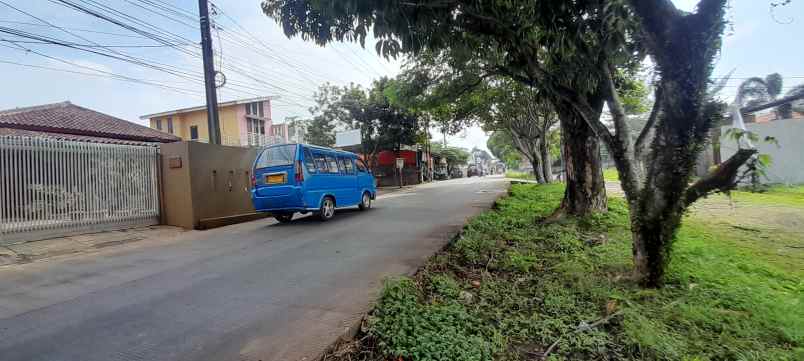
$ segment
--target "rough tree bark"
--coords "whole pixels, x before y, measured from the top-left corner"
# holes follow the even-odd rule
[[[541,157],[541,172],[544,179],[546,183],[550,183],[553,181],[552,168],[552,162],[549,150],[549,143],[547,137],[543,136],[541,141],[539,145]]]
[[[670,259],[672,242],[680,225],[683,213],[692,202],[714,191],[734,188],[739,167],[756,153],[756,149],[743,149],[695,184],[689,186],[690,176],[696,160],[706,143],[716,110],[707,102],[706,91],[714,57],[719,49],[724,23],[724,8],[726,0],[701,0],[695,14],[680,11],[668,0],[630,0],[631,5],[640,17],[647,46],[662,75],[654,110],[655,132],[647,159],[644,181],[640,175],[635,155],[641,153],[644,132],[635,150],[631,145],[628,126],[614,83],[610,66],[604,61],[598,70],[602,79],[601,88],[611,111],[614,128],[614,134],[598,119],[596,108],[578,98],[570,91],[564,91],[565,96],[594,131],[611,150],[630,209],[635,272],[641,283],[649,288],[662,286],[666,267]]]
[[[724,8],[727,0],[701,0],[695,14],[689,14],[679,10],[668,0],[650,1],[630,0],[632,6],[642,22],[648,48],[662,74],[660,87],[663,91],[662,97],[657,101],[662,110],[659,115],[656,132],[648,160],[649,168],[639,202],[638,221],[634,230],[634,260],[637,274],[645,285],[651,287],[661,286],[670,254],[670,248],[684,211],[690,203],[685,194],[689,187],[688,182],[697,157],[705,143],[712,121],[705,113],[705,95],[713,60],[719,50],[724,24]],[[719,167],[717,172],[726,168]]]
[[[524,129],[517,128],[512,126],[509,130],[512,136],[515,145],[517,149],[528,161],[532,167],[532,173],[539,184],[545,183],[542,170],[542,158],[540,154],[539,145],[535,143],[539,140],[531,134]],[[513,125],[519,122],[512,122]]]
[[[599,141],[596,135],[577,111],[573,109],[571,105],[563,104],[558,110],[562,139],[562,152],[564,157],[566,186],[564,197],[559,208],[554,216],[562,214],[577,216],[583,216],[594,212],[607,211],[607,201],[603,176]],[[599,101],[598,109],[602,110],[603,101]]]
[[[554,121],[545,120],[542,126],[540,138],[539,148],[541,156],[542,168],[541,170],[546,183],[550,183],[553,181],[552,166],[552,162],[550,154],[549,133],[550,128],[554,123]]]

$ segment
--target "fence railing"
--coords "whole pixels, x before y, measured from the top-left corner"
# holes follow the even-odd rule
[[[221,144],[227,146],[250,147],[260,147],[269,145],[287,143],[281,136],[273,136],[254,133],[247,133],[244,139],[226,136],[225,135],[221,137]],[[209,140],[205,138],[198,138],[198,139],[191,140],[203,143],[209,143]]]
[[[158,223],[159,211],[158,168],[158,148],[151,146],[120,145],[10,136],[0,136],[0,245],[31,239],[152,224]]]

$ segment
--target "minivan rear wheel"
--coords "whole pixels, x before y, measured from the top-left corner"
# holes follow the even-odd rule
[[[359,204],[359,208],[362,212],[371,208],[371,196],[369,192],[364,192],[361,199],[361,203]]]
[[[325,197],[322,201],[318,214],[319,219],[322,221],[327,221],[334,217],[335,209],[335,203],[333,197]]]

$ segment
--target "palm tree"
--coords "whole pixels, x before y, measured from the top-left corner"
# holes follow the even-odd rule
[[[764,78],[756,77],[748,78],[740,84],[733,104],[741,108],[770,102],[778,99],[783,87],[783,79],[781,75],[777,73],[771,73]],[[804,112],[804,101],[799,100],[781,105],[774,110],[778,119],[785,119],[792,118],[793,112]],[[801,94],[804,94],[804,84],[793,87],[783,97],[788,97]]]
[[[788,119],[793,117],[793,112],[804,113],[804,100],[800,99],[795,101],[781,105],[777,109],[779,116],[783,119]],[[784,96],[787,97],[804,94],[804,84],[800,84],[790,89]]]

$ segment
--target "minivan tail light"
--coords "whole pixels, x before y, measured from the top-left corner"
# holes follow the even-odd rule
[[[257,182],[256,183],[256,178],[255,174],[252,174],[251,177],[251,182],[252,188],[256,188]]]
[[[303,170],[302,165],[302,163],[300,160],[296,161],[295,174],[295,179],[296,183],[302,183],[304,180]]]

